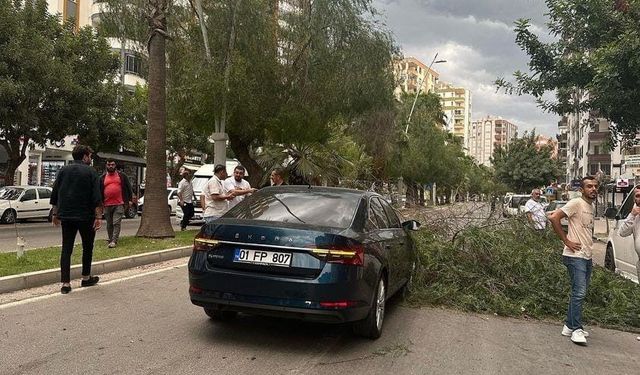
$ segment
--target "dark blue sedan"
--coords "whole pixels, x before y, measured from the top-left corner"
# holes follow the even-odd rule
[[[299,186],[281,186],[262,189],[237,205],[215,222],[204,225],[196,237],[189,265],[189,292],[192,303],[202,307],[212,319],[221,320],[232,318],[239,312],[284,317],[330,323],[353,322],[355,333],[370,338],[381,336],[386,300],[409,283],[416,261],[415,246],[407,231],[417,229],[419,224],[414,221],[401,222],[395,211],[379,194],[349,189]]]

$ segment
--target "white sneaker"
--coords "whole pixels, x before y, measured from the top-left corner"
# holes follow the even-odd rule
[[[572,334],[573,330],[569,329],[566,325],[564,325],[561,333],[563,336],[570,337]],[[585,337],[589,337],[589,333],[588,332],[583,330],[583,333]]]
[[[571,337],[571,341],[577,344],[586,344],[587,342],[586,338],[585,333],[582,329],[577,329],[572,332]]]

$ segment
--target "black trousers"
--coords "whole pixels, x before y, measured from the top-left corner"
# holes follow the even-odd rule
[[[93,228],[94,221],[77,221],[61,220],[62,234],[62,249],[60,261],[61,273],[61,283],[70,283],[70,277],[71,257],[73,250],[76,235],[79,231],[81,237],[83,253],[82,256],[82,275],[87,276],[91,275],[91,267],[94,243],[95,235],[95,231]]]
[[[186,228],[189,223],[189,222],[194,215],[194,204],[192,203],[188,203],[184,202],[181,208],[182,208],[183,213],[183,217],[181,221],[181,228]]]

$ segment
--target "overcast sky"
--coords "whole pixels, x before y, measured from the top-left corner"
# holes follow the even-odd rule
[[[537,133],[555,137],[559,116],[547,113],[537,107],[534,99],[529,96],[510,96],[497,91],[493,83],[497,77],[511,78],[516,70],[527,71],[528,56],[515,44],[514,21],[519,18],[530,18],[536,32],[548,40],[545,22],[547,9],[543,0],[374,0],[374,5],[381,14],[382,19],[391,31],[405,56],[414,56],[427,65],[433,60],[436,52],[439,59],[446,59],[446,63],[434,64],[433,69],[440,73],[440,80],[470,89],[472,93],[472,121],[488,115],[500,116],[516,124],[520,135],[535,128]]]

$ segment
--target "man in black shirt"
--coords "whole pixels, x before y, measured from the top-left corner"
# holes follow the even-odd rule
[[[81,287],[96,285],[100,277],[91,276],[91,267],[95,235],[95,231],[101,227],[102,209],[102,198],[99,186],[99,177],[95,171],[90,165],[93,151],[89,146],[78,145],[72,150],[73,162],[59,171],[54,184],[50,202],[53,207],[53,225],[62,225],[62,249],[60,262],[61,272],[61,294],[66,294],[71,291],[70,276],[71,256],[77,231],[79,232],[82,240],[83,255],[82,260],[82,276]]]

